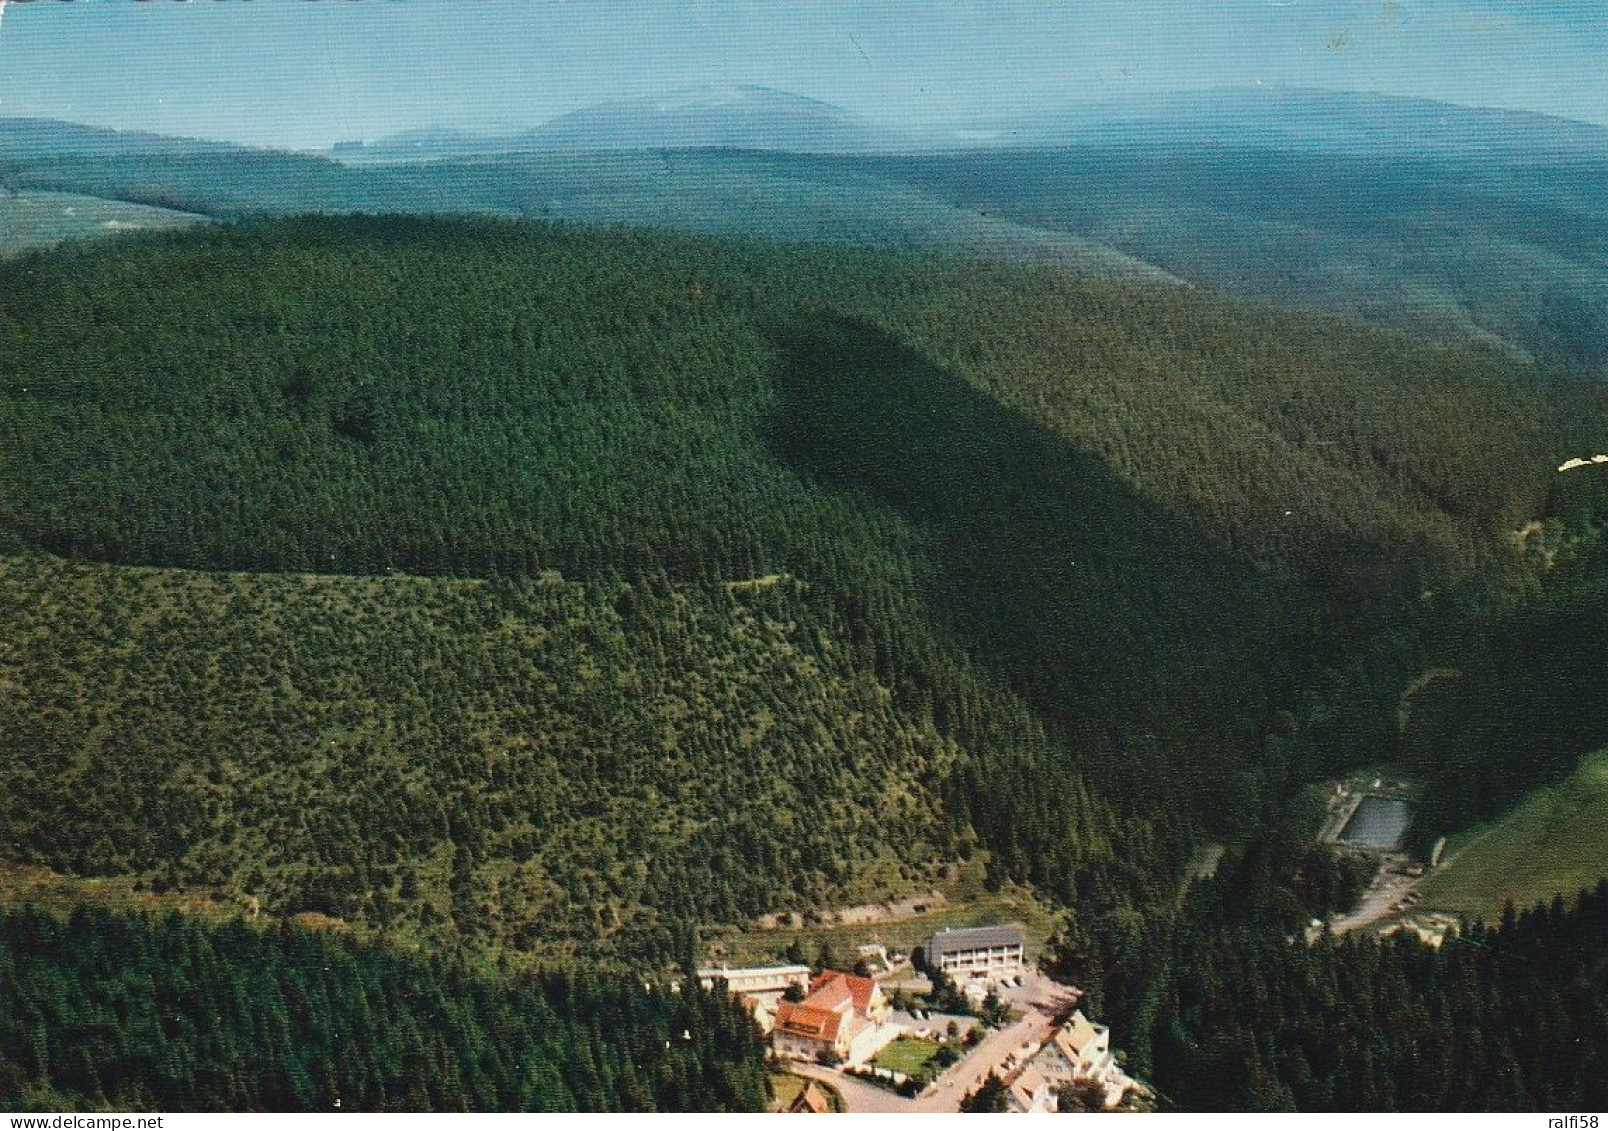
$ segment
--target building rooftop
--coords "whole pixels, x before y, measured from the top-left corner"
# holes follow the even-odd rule
[[[805,1087],[795,1099],[788,1110],[794,1113],[828,1113],[830,1109],[830,1103],[812,1080]]]
[[[1082,1056],[1085,1050],[1098,1038],[1106,1033],[1106,1027],[1090,1022],[1080,1010],[1075,1012],[1069,1022],[1056,1034],[1055,1041],[1074,1060]]]
[[[1049,1082],[1046,1076],[1036,1068],[1029,1066],[1018,1074],[1009,1086],[1018,1106],[1025,1110],[1031,1109],[1043,1090]]]
[[[778,977],[808,975],[811,971],[810,967],[803,965],[766,967],[732,967],[720,966],[699,968],[696,972],[699,978],[730,979],[735,977],[773,975]]]
[[[876,987],[874,980],[840,972],[827,970],[811,982],[809,995],[805,1003],[836,1007],[845,995],[852,1000],[852,1008],[859,1013],[867,1013]]]
[[[874,981],[835,971],[825,971],[811,982],[809,995],[800,1003],[780,1002],[775,1015],[775,1029],[789,1035],[827,1042],[835,1041],[843,1025],[848,1021],[851,1033],[855,1030],[854,1019],[866,1016],[877,988]]]
[[[934,934],[922,945],[929,959],[957,952],[982,948],[1005,946],[1024,946],[1025,937],[1021,927],[1014,925],[998,925],[971,928],[949,929]]]
[[[775,1020],[775,1030],[793,1036],[830,1043],[836,1040],[844,1015],[836,1010],[797,1003],[783,1002],[779,1008]]]

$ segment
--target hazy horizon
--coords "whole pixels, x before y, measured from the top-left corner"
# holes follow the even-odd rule
[[[830,102],[890,126],[918,130],[1159,94],[1263,84],[1395,95],[1550,114],[1608,127],[1608,31],[1583,3],[1506,4],[1482,0],[1209,0],[1182,12],[1156,0],[1097,0],[1076,9],[1022,0],[964,4],[702,0],[678,4],[617,0],[372,0],[360,3],[259,0],[211,3],[11,0],[0,28],[0,115],[66,119],[101,126],[304,150],[433,126],[492,132],[528,128],[585,105],[700,86],[760,85]]]

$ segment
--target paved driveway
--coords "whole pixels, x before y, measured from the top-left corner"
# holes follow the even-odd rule
[[[964,1096],[978,1087],[1010,1054],[1019,1050],[1024,1044],[1041,1042],[1053,1028],[1053,1019],[1034,1009],[1028,1009],[1022,1018],[1005,1028],[991,1033],[960,1062],[941,1075],[933,1088],[914,1101],[910,1110],[922,1112],[956,1112]]]
[[[846,1110],[851,1113],[909,1113],[925,1110],[916,1106],[916,1102],[899,1096],[893,1092],[845,1075],[838,1071],[807,1062],[795,1062],[789,1068],[794,1074],[829,1084],[842,1096]]]

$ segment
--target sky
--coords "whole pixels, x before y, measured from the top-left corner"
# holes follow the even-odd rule
[[[1423,96],[1464,104],[1532,110],[1608,125],[1608,0],[852,0],[11,0],[0,23],[0,116],[34,116],[271,146],[310,148],[435,125],[488,130],[523,129],[587,103],[703,85],[756,84],[820,98],[900,127],[954,124],[1152,93],[1269,83]]]

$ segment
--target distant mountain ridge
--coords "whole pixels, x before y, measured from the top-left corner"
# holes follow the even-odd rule
[[[392,162],[544,151],[719,148],[848,155],[913,153],[980,148],[1121,143],[1215,145],[1392,154],[1536,151],[1608,155],[1608,127],[1532,112],[1461,106],[1423,98],[1281,86],[1231,88],[1152,95],[1104,103],[1077,103],[1055,111],[1026,112],[920,130],[896,128],[820,100],[762,86],[692,87],[664,94],[603,102],[566,113],[527,131],[495,135],[441,128],[410,130],[368,144],[348,143],[333,150],[341,159]]]
[[[176,137],[142,131],[126,131],[80,124],[62,120],[24,117],[0,117],[0,157],[143,155],[176,155],[238,151],[248,148],[237,144]]]
[[[909,146],[911,138],[828,102],[759,86],[693,87],[657,97],[634,98],[603,103],[564,114],[519,137],[534,148],[684,148],[707,147],[774,149],[811,153],[881,152]]]
[[[328,155],[347,162],[401,163],[521,153],[711,148],[840,155],[907,154],[976,149],[1119,144],[1207,145],[1401,155],[1423,153],[1471,155],[1522,152],[1608,157],[1608,127],[1534,112],[1463,106],[1423,98],[1285,86],[1245,87],[1168,93],[914,128],[897,127],[819,99],[755,85],[689,87],[662,94],[606,101],[565,113],[527,130],[496,133],[441,126],[413,128],[375,140],[337,142]],[[110,129],[44,118],[0,117],[0,157],[212,154],[261,149],[233,143]]]
[[[831,103],[783,91],[751,85],[689,87],[657,95],[607,101],[567,112],[531,129],[512,134],[488,135],[453,129],[411,130],[364,145],[345,143],[333,151],[341,159],[391,161],[546,151],[723,148],[822,154],[895,153],[930,147],[928,140],[878,123]]]
[[[387,137],[371,146],[360,140],[340,142],[331,147],[331,155],[341,159],[351,158],[362,159],[371,155],[371,150],[383,149],[388,160],[429,160],[444,156],[459,156],[472,155],[506,143],[506,139],[493,135],[445,127],[428,127],[404,131]]]
[[[1608,127],[1534,112],[1458,105],[1424,98],[1270,85],[1163,94],[1102,104],[1069,107],[1065,112],[998,123],[995,144],[1160,143],[1250,145],[1261,147],[1403,154],[1422,152],[1479,154],[1514,150],[1608,154]]]

